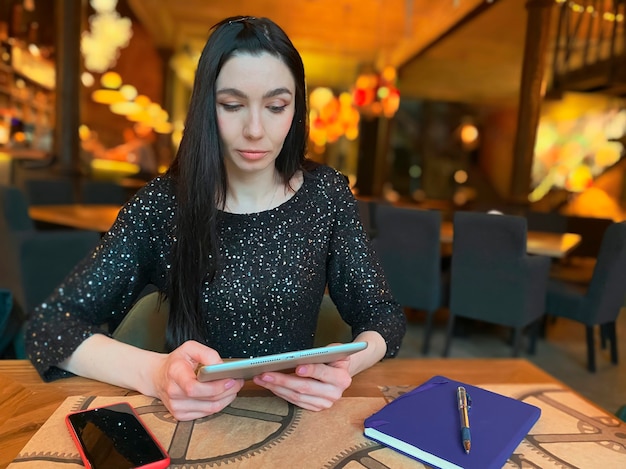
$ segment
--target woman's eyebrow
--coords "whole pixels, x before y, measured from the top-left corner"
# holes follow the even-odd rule
[[[247,95],[241,91],[235,88],[224,88],[216,91],[217,96],[218,95],[231,95],[242,98],[247,98]]]
[[[245,93],[238,89],[234,88],[223,88],[216,91],[216,95],[230,95],[244,99],[248,97]],[[267,92],[263,96],[264,99],[275,97],[284,94],[294,95],[289,89],[284,87],[280,87]]]
[[[291,97],[292,93],[288,88],[281,87],[270,91],[264,95],[264,98],[270,98],[284,94],[289,94]]]

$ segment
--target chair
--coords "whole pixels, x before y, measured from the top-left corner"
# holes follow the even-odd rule
[[[352,340],[351,326],[344,322],[332,300],[329,295],[325,294],[321,303],[317,326],[314,343],[314,346],[325,346],[331,343],[339,342],[344,343]]]
[[[11,291],[14,300],[27,315],[50,294],[80,260],[81,260],[98,244],[100,237],[99,233],[85,230],[71,230],[37,231],[28,214],[28,207],[24,195],[18,188],[11,186],[0,186],[0,253],[2,260],[0,264],[0,286]]]
[[[593,270],[591,280],[587,287],[552,278],[548,285],[545,311],[549,316],[563,317],[578,321],[585,325],[586,331],[588,370],[593,373],[596,369],[595,355],[594,326],[601,326],[602,339],[607,338],[610,343],[611,362],[616,365],[618,360],[615,322],[623,305],[626,294],[626,222],[612,224],[606,229],[600,246],[597,260]]]
[[[158,291],[154,291],[143,296],[136,302],[112,334],[113,337],[118,340],[146,350],[150,350],[158,352],[166,352],[166,333],[169,314],[169,303],[165,297]]]
[[[392,293],[396,300],[403,306],[427,312],[422,350],[423,354],[428,354],[434,313],[443,305],[441,259],[440,250],[441,212],[398,207],[382,204],[377,206],[376,215],[377,236],[372,241],[372,245],[379,258]]]
[[[456,212],[454,216],[454,232],[451,265],[450,315],[447,328],[444,356],[448,356],[456,317],[462,317],[513,328],[513,356],[519,355],[523,329],[532,323],[537,325],[544,312],[545,297],[551,260],[547,257],[527,255],[527,223],[524,217],[509,215],[496,215],[474,212]],[[528,351],[534,352],[537,331],[535,327]]]
[[[103,204],[122,205],[128,200],[126,189],[117,183],[108,181],[83,181],[81,185],[81,202],[85,204]]]
[[[161,352],[166,352],[166,332],[169,313],[169,301],[156,290],[141,297],[134,305],[122,321],[115,329],[112,335],[115,339],[140,348]],[[348,342],[352,340],[351,328],[344,322],[332,301],[328,295],[324,295],[321,305],[314,345],[323,346],[336,342]]]
[[[527,227],[529,231],[538,231],[556,233],[563,233],[567,232],[567,217],[559,213],[551,212],[541,212],[530,210],[525,214],[527,221]]]
[[[13,301],[12,293],[4,288],[0,288],[0,358],[24,358],[25,352],[19,352],[25,349],[20,347],[19,343],[16,339],[19,333],[21,327],[25,320],[24,314],[21,310]]]
[[[29,179],[24,182],[24,188],[28,205],[46,205],[69,204],[75,203],[74,188],[71,179]]]
[[[376,234],[374,215],[376,204],[376,202],[370,201],[366,201],[362,199],[357,199],[357,206],[359,214],[360,219],[365,230],[370,238],[374,238]]]

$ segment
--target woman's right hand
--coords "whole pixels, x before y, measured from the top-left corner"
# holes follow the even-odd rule
[[[153,383],[156,396],[161,400],[173,416],[178,420],[190,420],[199,418],[219,412],[233,401],[244,384],[244,380],[230,379],[224,379],[207,382],[199,382],[196,377],[196,369],[199,364],[207,365],[221,363],[222,359],[215,350],[194,341],[187,341],[170,353],[162,356],[161,363],[155,370],[153,376]]]

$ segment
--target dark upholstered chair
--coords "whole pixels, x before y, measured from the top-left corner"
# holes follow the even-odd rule
[[[427,313],[422,353],[428,354],[434,313],[443,305],[441,259],[440,249],[441,212],[397,207],[383,204],[376,207],[376,217],[377,235],[371,242],[381,263],[392,293],[400,305],[422,311]]]
[[[525,214],[527,221],[527,227],[529,231],[537,231],[557,233],[563,233],[567,232],[567,217],[563,214],[552,212],[547,212],[529,211]]]
[[[370,238],[374,238],[375,234],[374,218],[375,202],[362,200],[363,199],[357,199],[357,207],[359,212],[359,216],[362,224],[365,230],[368,234]]]
[[[546,290],[551,259],[543,256],[532,256],[527,254],[527,223],[525,218],[519,216],[488,214],[476,212],[456,212],[454,216],[454,233],[451,264],[450,311],[444,355],[448,355],[452,339],[455,317],[462,317],[513,328],[514,333],[513,356],[519,356],[523,329],[530,325],[537,325],[544,312]],[[535,327],[529,350],[533,353],[537,331]]]
[[[75,201],[73,182],[66,178],[62,179],[29,179],[24,182],[24,190],[26,195],[26,199],[29,205],[47,205],[70,204],[77,202]]]
[[[0,288],[0,358],[26,358],[25,353],[25,348],[17,338],[25,319],[23,312],[13,301],[12,293],[8,289]]]
[[[106,204],[123,205],[128,199],[126,189],[117,183],[109,181],[83,181],[81,185],[81,202],[85,204]]]
[[[80,230],[37,231],[28,214],[28,207],[24,195],[18,188],[10,186],[0,186],[0,261],[0,286],[11,291],[14,299],[25,312],[30,313],[34,307],[43,301],[75,266],[81,260],[96,246],[100,238],[98,232]]]
[[[549,280],[545,311],[549,316],[564,317],[583,323],[586,328],[588,369],[592,372],[596,370],[595,355],[594,326],[602,327],[602,336],[610,341],[611,361],[616,365],[618,358],[615,322],[623,305],[626,294],[626,222],[611,224],[605,231],[600,247],[598,256],[589,285],[584,286],[554,279]]]

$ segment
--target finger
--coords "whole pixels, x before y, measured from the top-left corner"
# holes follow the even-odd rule
[[[352,379],[348,371],[349,359],[342,359],[327,365],[325,364],[303,365],[297,367],[296,372],[297,376],[305,378],[310,378],[324,383],[328,383],[335,387],[340,388],[342,392],[351,385]]]
[[[288,375],[280,373],[266,373],[254,378],[254,381],[279,396],[290,402],[311,410],[318,410],[329,408],[335,401],[341,397],[343,389],[339,388],[334,385],[309,378],[304,378],[293,375]]]
[[[267,389],[277,396],[291,403],[307,410],[318,411],[326,409],[331,407],[335,400],[322,395],[302,393],[295,389],[271,382],[264,381],[260,379],[258,380],[262,383],[260,385]]]
[[[191,340],[183,343],[181,346],[177,348],[175,352],[181,352],[188,360],[194,364],[211,364],[220,363],[223,361],[218,353],[214,349],[195,341]]]
[[[186,394],[194,387],[197,380],[196,375],[196,371],[199,364],[210,364],[223,362],[218,353],[213,349],[194,341],[187,341],[169,354],[166,367],[166,375],[169,382],[167,387],[171,389],[170,392],[174,392],[171,382],[179,384],[184,394]]]
[[[202,400],[210,400],[221,399],[231,395],[235,395],[240,391],[244,384],[244,379],[237,379],[228,378],[209,382],[201,382],[197,381],[189,388],[187,396]]]
[[[235,400],[236,395],[231,395],[215,401],[202,401],[189,399],[183,400],[174,400],[165,404],[171,414],[179,421],[190,420],[205,417],[221,411]]]

